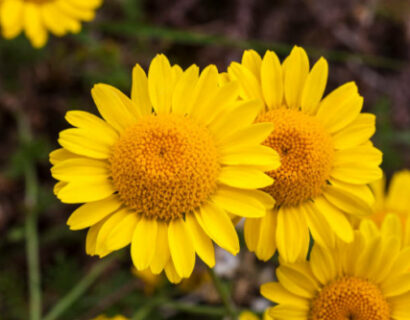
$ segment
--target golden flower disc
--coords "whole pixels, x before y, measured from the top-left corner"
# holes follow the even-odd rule
[[[265,191],[271,194],[276,200],[277,205],[296,205],[302,202],[320,195],[330,173],[334,156],[334,150],[332,140],[330,136],[320,122],[314,118],[299,111],[285,108],[271,110],[260,115],[257,120],[259,122],[272,122],[275,126],[273,131],[269,137],[265,140],[264,144],[274,149],[279,153],[281,160],[281,165],[278,169],[267,173],[275,180],[273,185],[266,188]]]
[[[212,136],[208,129],[186,117],[172,114],[148,116],[134,126],[125,131],[115,145],[110,159],[113,182],[118,191],[120,197],[125,204],[148,217],[167,221],[183,217],[184,214],[190,212],[200,206],[216,189],[217,177],[220,170],[217,150]]]
[[[354,277],[345,277],[332,282],[324,287],[313,302],[309,320],[345,320],[349,319],[362,320],[390,320],[390,311],[389,306],[380,289],[369,281]]]

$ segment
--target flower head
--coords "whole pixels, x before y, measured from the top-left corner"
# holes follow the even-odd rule
[[[44,46],[47,41],[48,35],[48,31],[57,36],[63,36],[69,32],[74,33],[78,33],[81,29],[81,21],[90,21],[94,19],[95,11],[101,4],[103,0],[20,0],[2,0],[0,3],[0,23],[3,36],[7,39],[14,38],[24,31],[34,47],[39,48]]]
[[[245,238],[249,249],[255,252],[259,259],[269,260],[277,249],[282,259],[292,262],[306,257],[309,245],[310,233],[320,245],[334,246],[336,237],[348,242],[353,241],[353,230],[348,219],[348,215],[359,216],[370,214],[374,198],[367,184],[381,177],[380,165],[382,157],[381,152],[373,147],[369,139],[375,131],[375,116],[361,112],[364,99],[359,95],[356,85],[352,82],[342,85],[322,99],[326,85],[328,73],[328,63],[323,57],[309,70],[309,60],[304,50],[299,47],[295,47],[282,64],[274,52],[268,50],[262,59],[255,51],[245,51],[241,64],[233,62],[228,69],[229,78],[239,82],[241,86],[241,98],[246,99],[258,99],[265,106],[255,122],[270,122],[274,124],[274,130],[264,142],[266,146],[271,147],[279,153],[281,161],[281,167],[268,172],[276,183],[263,189],[276,200],[276,205],[265,217],[258,219],[247,219],[245,223]]]
[[[272,197],[257,189],[269,186],[273,180],[262,171],[279,167],[277,152],[261,144],[272,131],[273,125],[269,123],[254,123],[260,106],[258,100],[238,101],[238,83],[221,84],[216,66],[209,66],[200,73],[195,64],[184,71],[178,66],[171,66],[165,55],[158,55],[151,63],[147,77],[140,65],[134,67],[131,100],[112,86],[100,84],[93,87],[92,96],[103,119],[83,111],[69,111],[66,120],[75,127],[61,132],[59,138],[61,148],[51,153],[52,175],[60,181],[55,188],[56,196],[64,203],[85,203],[70,216],[68,224],[72,230],[88,228],[86,250],[88,254],[104,256],[131,243],[131,256],[137,270],[149,269],[156,275],[164,269],[170,281],[177,282],[190,276],[194,267],[196,253],[211,268],[216,263],[212,241],[233,254],[239,252],[239,242],[231,217],[237,216],[262,217],[274,204]]]
[[[347,243],[337,240],[336,246],[332,249],[314,244],[309,261],[300,261],[293,263],[283,263],[276,271],[278,281],[262,285],[260,293],[268,299],[277,303],[275,307],[268,309],[268,313],[274,319],[338,320],[347,319],[366,320],[370,319],[375,320],[410,319],[410,312],[408,307],[410,296],[410,275],[408,271],[410,259],[410,248],[401,249],[399,239],[395,236],[377,236],[371,239],[367,238],[362,232],[356,230],[353,242]]]
[[[391,213],[397,215],[405,224],[410,216],[410,170],[402,170],[394,174],[391,180],[388,190],[386,190],[386,182],[384,177],[371,184],[371,188],[375,196],[375,201],[372,214],[369,217],[380,227],[386,215]]]

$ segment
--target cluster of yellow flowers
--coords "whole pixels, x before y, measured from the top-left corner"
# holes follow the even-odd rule
[[[260,260],[267,261],[278,251],[280,266],[276,271],[277,281],[262,285],[261,294],[277,304],[265,312],[264,319],[325,320],[351,319],[362,320],[410,320],[410,199],[410,171],[395,174],[388,195],[384,196],[384,180],[380,167],[383,155],[369,140],[375,131],[375,116],[362,112],[363,101],[354,82],[342,85],[324,97],[328,74],[328,62],[322,57],[310,68],[307,52],[296,46],[282,63],[272,50],[261,56],[253,50],[244,51],[241,63],[233,62],[225,72],[219,72],[213,64],[201,70],[194,64],[184,70],[161,54],[153,58],[147,74],[138,63],[133,70],[131,98],[107,84],[96,84],[91,93],[101,117],[82,111],[67,111],[66,120],[74,127],[61,131],[58,141],[61,147],[50,154],[52,176],[58,180],[54,192],[63,203],[82,203],[67,220],[71,230],[87,229],[86,253],[102,257],[129,245],[134,268],[158,274],[164,271],[170,282],[177,283],[193,274],[197,254],[211,269],[215,264],[214,243],[236,256],[240,249],[236,225],[244,217],[244,233],[247,246]],[[23,30],[36,47],[44,46],[48,30],[57,35],[80,31],[80,20],[91,20],[101,0],[0,0],[0,19],[3,35],[11,39]],[[244,313],[240,319],[256,319],[255,315]],[[311,237],[315,243],[310,251]]]
[[[234,62],[221,74],[213,64],[202,71],[194,64],[185,70],[171,64],[163,54],[157,55],[152,61],[147,75],[139,65],[134,67],[131,99],[110,85],[98,84],[91,91],[102,119],[84,111],[69,111],[65,119],[75,127],[61,131],[58,142],[63,147],[51,152],[52,174],[58,181],[54,193],[64,203],[83,203],[67,220],[72,230],[89,228],[86,241],[86,253],[103,257],[130,244],[131,258],[137,270],[149,270],[156,275],[164,270],[170,282],[177,283],[192,274],[197,254],[211,269],[215,264],[214,243],[233,254],[239,253],[239,243],[235,223],[245,217],[244,232],[247,246],[259,259],[267,261],[278,251],[281,266],[276,270],[277,281],[262,285],[261,294],[278,304],[266,311],[266,319],[353,319],[396,320],[410,319],[410,219],[405,219],[410,210],[408,192],[410,173],[406,170],[395,176],[385,201],[381,164],[382,155],[369,140],[375,130],[375,116],[361,112],[363,101],[354,82],[344,84],[323,98],[328,74],[328,63],[322,57],[310,69],[308,57],[302,48],[296,46],[282,64],[274,52],[268,50],[262,58],[254,51],[245,51],[241,63]],[[315,242],[308,259],[310,236]]]

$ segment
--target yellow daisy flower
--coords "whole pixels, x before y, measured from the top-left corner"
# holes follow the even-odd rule
[[[69,32],[74,33],[80,32],[81,28],[81,21],[90,21],[94,19],[96,9],[102,4],[102,0],[0,0],[0,23],[3,36],[7,39],[16,38],[23,30],[33,46],[37,48],[43,47],[47,41],[49,31],[57,36],[63,36]]]
[[[273,185],[263,189],[276,199],[276,206],[263,218],[246,220],[244,229],[246,242],[250,250],[255,252],[258,258],[265,261],[272,257],[277,248],[283,260],[293,262],[306,257],[309,244],[309,232],[318,243],[325,246],[335,246],[335,236],[349,242],[353,240],[353,230],[346,215],[360,216],[371,213],[371,208],[374,198],[367,184],[380,178],[382,173],[379,167],[383,156],[369,141],[375,130],[375,116],[361,112],[363,101],[355,84],[351,82],[341,86],[322,99],[328,77],[328,65],[325,59],[321,57],[309,72],[309,61],[305,51],[299,47],[295,47],[282,65],[274,52],[268,50],[262,59],[255,51],[245,51],[241,64],[233,62],[228,69],[229,78],[241,83],[241,98],[246,99],[258,99],[265,105],[256,122],[270,122],[274,124],[274,130],[264,144],[278,151],[282,162],[280,168],[267,173],[276,181]]]
[[[263,217],[267,208],[273,207],[274,201],[269,195],[256,189],[272,184],[272,178],[262,172],[267,166],[273,169],[279,166],[277,153],[261,144],[274,128],[271,123],[254,123],[258,110],[258,100],[240,101],[238,97],[239,86],[236,82],[219,86],[219,73],[214,65],[209,66],[200,73],[198,67],[193,65],[184,71],[178,66],[171,67],[165,55],[157,55],[150,64],[148,77],[139,65],[134,68],[131,99],[109,85],[99,84],[92,89],[92,96],[103,119],[83,111],[69,111],[66,116],[67,121],[75,127],[61,132],[58,140],[62,148],[51,153],[52,175],[59,181],[55,188],[56,195],[63,203],[85,203],[70,216],[68,224],[72,230],[90,228],[87,235],[86,250],[88,254],[102,257],[131,243],[131,257],[136,268],[141,271],[149,267],[155,275],[164,269],[171,283],[191,276],[195,262],[195,252],[210,268],[215,265],[215,257],[212,241],[233,254],[239,252],[239,241],[230,215],[246,217]]]
[[[129,320],[129,319],[121,315],[117,315],[113,317],[108,317],[104,315],[100,315],[95,318],[91,320]]]
[[[239,316],[238,320],[260,320],[261,318],[252,312],[247,310],[241,312]],[[262,319],[265,320],[269,320],[273,319],[269,316],[268,312],[265,312]]]
[[[369,241],[361,232],[356,231],[353,242],[349,243],[338,241],[334,249],[314,245],[311,254],[310,261],[300,261],[293,263],[284,263],[276,271],[278,281],[265,284],[261,286],[261,293],[268,299],[277,303],[277,306],[267,309],[270,316],[278,320],[340,320],[344,319],[367,320],[403,320],[410,319],[410,275],[408,271],[410,264],[410,248],[402,250],[399,243],[399,239],[395,236],[385,237],[378,236]]]
[[[386,181],[384,177],[371,184],[371,188],[375,196],[375,202],[373,208],[373,212],[370,218],[375,221],[378,226],[380,226],[387,213],[392,213],[397,215],[405,222],[410,215],[410,170],[403,170],[394,174],[390,183],[388,190],[386,194]]]

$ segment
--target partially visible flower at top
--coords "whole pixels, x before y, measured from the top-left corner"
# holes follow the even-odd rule
[[[121,315],[116,315],[112,317],[108,317],[104,315],[100,315],[95,318],[91,320],[129,320],[129,319]]]
[[[281,63],[274,52],[268,50],[262,59],[255,51],[249,50],[244,52],[241,64],[234,62],[228,69],[229,78],[241,83],[241,98],[246,99],[257,99],[265,105],[256,122],[270,122],[274,124],[274,130],[263,144],[279,152],[282,166],[267,173],[276,181],[264,190],[276,200],[275,206],[265,217],[257,219],[246,219],[244,229],[245,237],[248,248],[256,253],[258,258],[265,261],[271,258],[277,248],[282,259],[289,262],[306,259],[311,234],[316,242],[323,246],[334,247],[336,237],[350,243],[353,239],[353,229],[348,219],[349,215],[356,216],[371,214],[374,197],[367,184],[382,177],[382,172],[379,166],[382,160],[382,153],[374,147],[369,140],[375,131],[375,115],[361,113],[363,101],[354,82],[347,83],[334,90],[322,99],[328,78],[328,63],[322,56],[310,70],[308,56],[302,48],[295,46],[288,57]]]
[[[373,212],[370,218],[380,227],[386,215],[390,213],[398,215],[404,223],[409,220],[410,214],[410,170],[402,170],[394,174],[391,180],[388,190],[386,190],[386,181],[384,177],[375,182],[370,185],[375,197],[375,202],[373,208]]]
[[[7,39],[16,38],[23,30],[33,46],[37,48],[43,47],[47,41],[48,37],[48,31],[57,36],[62,36],[68,33],[78,33],[81,29],[81,21],[90,21],[94,19],[96,9],[101,6],[103,0],[0,0],[0,23],[3,36]]]
[[[75,127],[62,131],[59,136],[59,144],[63,147],[50,154],[53,177],[61,181],[55,185],[55,194],[64,203],[86,203],[73,212],[67,223],[74,230],[89,228],[86,241],[87,254],[103,256],[131,244],[131,257],[137,270],[150,269],[156,275],[164,269],[169,280],[176,283],[190,276],[195,266],[195,253],[210,267],[215,266],[215,254],[212,241],[233,254],[239,252],[239,239],[230,217],[261,217],[275,204],[270,195],[256,189],[270,185],[273,180],[262,171],[279,167],[278,154],[270,148],[260,145],[274,128],[271,123],[254,123],[261,106],[258,100],[239,101],[238,96],[238,83],[220,84],[217,68],[211,64],[199,74],[199,68],[193,65],[184,71],[178,66],[171,66],[165,55],[158,55],[152,60],[147,77],[140,65],[134,67],[131,99],[110,85],[98,84],[92,89],[92,96],[103,119],[83,111],[69,111],[66,116],[67,121]]]
[[[340,320],[344,319],[367,320],[410,320],[410,275],[409,271],[410,263],[410,248],[402,249],[398,237],[389,235],[369,238],[361,231],[356,230],[353,242],[347,243],[337,240],[334,248],[327,248],[314,244],[309,261],[299,261],[295,263],[283,263],[276,271],[278,281],[265,284],[261,286],[261,294],[278,305],[268,309],[268,313],[273,319],[280,320],[298,319],[303,320]]]
[[[164,279],[161,275],[157,274],[153,274],[149,268],[148,268],[144,270],[137,270],[134,266],[131,270],[132,274],[143,281],[144,285],[144,294],[150,297],[153,293],[154,295],[155,290],[159,287],[164,284]]]
[[[265,311],[262,318],[250,311],[246,310],[240,313],[238,320],[270,320],[274,319],[270,317],[267,311]]]

